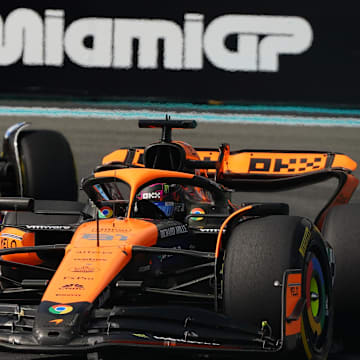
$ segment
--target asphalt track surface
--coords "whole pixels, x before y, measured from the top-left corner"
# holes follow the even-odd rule
[[[216,147],[223,143],[230,143],[230,150],[251,149],[265,149],[334,151],[348,154],[352,159],[360,161],[360,127],[340,127],[292,126],[232,123],[200,122],[195,130],[174,130],[173,138],[191,143],[195,146]],[[74,118],[67,116],[63,118],[33,117],[27,119],[11,116],[0,116],[0,134],[4,134],[5,130],[16,122],[29,120],[32,124],[32,128],[57,130],[63,133],[69,141],[73,150],[79,179],[88,175],[101,161],[103,155],[123,146],[145,145],[158,140],[160,136],[160,129],[138,129],[136,120],[118,120],[103,118]],[[335,184],[331,181],[324,184],[311,186],[305,189],[299,189],[293,190],[288,193],[270,194],[236,194],[235,201],[256,201],[260,199],[271,201],[285,201],[290,204],[291,214],[302,215],[314,218],[325,202]],[[16,354],[0,352],[0,359],[26,360],[47,359],[80,359],[80,357],[35,355],[31,354]],[[343,354],[330,356],[330,360],[349,360],[360,359],[360,354]],[[144,355],[125,352],[117,355],[109,355],[109,359],[121,358],[125,360]],[[182,354],[178,357],[172,353],[159,354],[158,359],[166,359],[170,356],[175,360],[190,356]],[[354,194],[352,202],[360,202],[360,190]],[[246,359],[250,357],[240,355],[236,358]],[[354,174],[360,177],[360,171],[356,170]],[[80,199],[84,201],[85,197],[81,194]]]

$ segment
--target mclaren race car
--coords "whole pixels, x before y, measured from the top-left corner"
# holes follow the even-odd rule
[[[249,352],[291,354],[292,358],[325,359],[331,348],[336,305],[333,288],[335,277],[335,259],[332,245],[338,246],[337,235],[346,216],[333,213],[334,205],[347,203],[359,182],[351,173],[357,164],[345,155],[336,153],[268,151],[231,151],[226,143],[218,149],[195,149],[187,143],[171,140],[171,128],[195,128],[196,121],[167,120],[139,120],[140,127],[162,127],[162,140],[146,147],[119,149],[104,157],[103,162],[80,184],[90,201],[85,205],[67,197],[49,200],[34,193],[14,193],[0,199],[0,208],[4,215],[1,230],[0,348],[9,351],[48,353],[94,353],[113,348],[149,348],[183,350],[208,354]],[[289,206],[285,203],[254,202],[234,204],[232,198],[233,191],[273,191],[327,180],[332,177],[338,179],[339,184],[333,196],[314,222],[305,217],[289,216]]]

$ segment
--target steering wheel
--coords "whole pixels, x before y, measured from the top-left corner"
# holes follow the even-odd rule
[[[151,202],[152,201],[142,199],[137,201],[137,216],[144,217],[144,218],[161,219],[166,219],[168,218],[164,212],[157,206]]]

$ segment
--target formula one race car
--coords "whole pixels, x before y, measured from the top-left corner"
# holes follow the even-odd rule
[[[171,128],[194,128],[196,121],[175,121],[167,119],[139,121],[140,127],[162,127],[162,140],[143,148],[120,149],[104,157],[103,162],[90,177],[82,180],[82,188],[89,197],[89,204],[60,200],[52,201],[21,197],[4,197],[0,199],[0,209],[5,212],[1,234],[0,347],[13,351],[47,353],[96,353],[111,348],[153,348],[186,350],[202,353],[226,353],[249,352],[291,354],[292,358],[325,359],[330,349],[334,324],[334,302],[333,289],[335,266],[332,241],[338,246],[336,235],[341,231],[337,213],[327,214],[334,205],[348,201],[358,182],[351,172],[357,164],[348,157],[337,153],[301,152],[230,151],[228,144],[216,149],[195,149],[188,144],[171,139]],[[236,205],[231,202],[232,190],[275,190],[322,181],[332,177],[338,178],[339,184],[334,195],[313,224],[308,218],[289,215],[289,206],[284,203],[248,203]]]

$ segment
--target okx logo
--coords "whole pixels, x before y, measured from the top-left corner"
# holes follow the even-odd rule
[[[194,13],[185,14],[181,24],[174,21],[161,19],[107,18],[94,17],[82,18],[67,24],[65,10],[45,10],[44,16],[31,9],[20,8],[11,12],[6,19],[0,19],[0,65],[7,66],[15,63],[22,59],[23,64],[29,66],[48,66],[63,67],[66,56],[75,65],[88,68],[141,69],[159,69],[199,71],[203,69],[205,59],[215,67],[225,71],[270,72],[279,72],[279,58],[283,55],[299,55],[311,47],[313,39],[312,28],[306,19],[294,16],[240,15],[230,14],[214,18],[206,25],[204,14]],[[236,49],[228,48],[227,41],[229,37],[236,38]],[[159,44],[160,40],[163,44],[161,55]],[[136,51],[134,42],[138,44]]]

